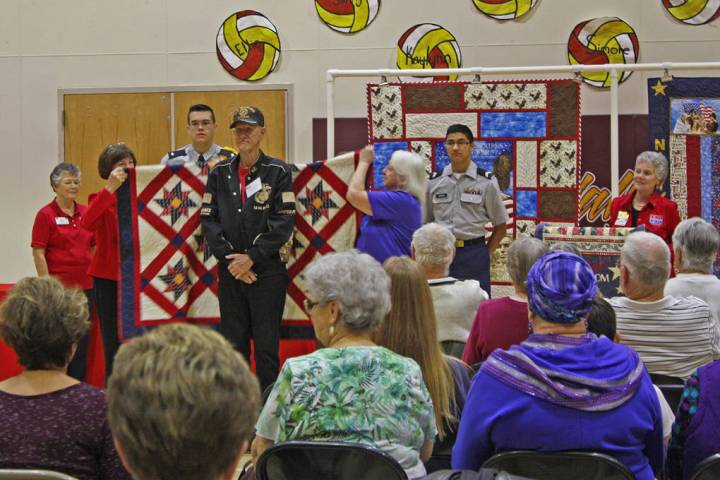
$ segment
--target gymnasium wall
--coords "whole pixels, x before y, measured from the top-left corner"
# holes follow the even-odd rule
[[[283,49],[277,70],[260,83],[268,85],[292,84],[289,124],[291,161],[306,162],[313,157],[313,119],[325,116],[325,71],[329,68],[373,68],[394,67],[396,54],[395,43],[405,30],[418,23],[439,23],[455,35],[461,48],[464,66],[505,66],[567,64],[566,46],[569,33],[579,21],[602,16],[618,16],[634,27],[639,37],[641,62],[717,61],[720,50],[720,22],[694,27],[677,23],[662,9],[660,0],[540,0],[534,11],[517,22],[498,23],[479,13],[470,0],[384,0],[377,18],[365,31],[350,36],[333,32],[318,20],[312,0],[189,1],[185,0],[2,0],[0,7],[0,159],[0,189],[4,200],[0,209],[0,249],[3,253],[0,283],[11,283],[34,272],[29,245],[34,213],[52,197],[47,177],[61,150],[62,128],[58,106],[58,89],[162,88],[184,86],[223,86],[240,89],[247,85],[232,78],[220,67],[215,54],[215,35],[221,22],[234,11],[252,8],[266,15],[278,28]],[[336,116],[352,118],[364,117],[366,108],[364,79],[341,79],[338,84]],[[622,114],[647,114],[644,75],[636,73],[620,87],[620,108]],[[603,115],[609,113],[609,93],[583,86],[582,115]]]

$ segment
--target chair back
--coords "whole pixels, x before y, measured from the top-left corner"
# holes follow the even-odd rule
[[[634,480],[635,478],[631,471],[623,464],[612,457],[601,453],[580,451],[564,452],[511,451],[494,455],[483,464],[481,468],[490,468],[507,472],[514,475],[518,475],[540,480]]]
[[[407,480],[407,476],[401,465],[390,455],[372,446],[357,443],[331,442],[290,441],[276,444],[266,450],[259,458],[256,467],[257,480],[307,480],[324,479],[347,480]]]
[[[8,469],[0,469],[0,480],[79,480],[74,477],[61,473],[53,471],[43,470]]]
[[[712,480],[720,478],[720,453],[717,453],[706,458],[698,464],[690,480]]]
[[[656,385],[661,391],[672,411],[676,412],[681,400],[684,387],[684,381],[680,378],[657,374],[649,374],[654,385]]]

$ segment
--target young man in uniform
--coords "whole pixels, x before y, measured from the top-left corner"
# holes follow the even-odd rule
[[[218,292],[221,318],[220,330],[249,361],[250,353],[250,340],[253,339],[257,374],[263,389],[276,380],[279,364],[278,352],[280,327],[288,282],[286,266],[279,254],[280,248],[288,241],[294,228],[295,206],[291,170],[286,163],[267,155],[260,150],[260,144],[265,134],[264,115],[256,107],[242,107],[233,114],[231,126],[238,154],[227,160],[218,163],[209,174],[201,212],[201,220],[206,241],[219,262],[218,268],[219,286]]]
[[[440,172],[436,172],[430,179],[428,183],[426,209],[426,222],[434,221],[450,229],[456,239],[456,255],[450,267],[450,276],[460,279],[474,279],[479,281],[481,288],[490,295],[490,257],[505,235],[508,217],[498,185],[492,179],[492,174],[476,166],[471,160],[471,154],[473,150],[473,134],[466,125],[454,124],[447,129],[445,144],[451,163]],[[489,221],[493,226],[492,233],[486,242],[485,226]]]
[[[203,170],[205,166],[212,168],[216,163],[232,156],[235,152],[229,149],[223,148],[214,143],[214,136],[216,125],[214,111],[207,105],[201,103],[190,106],[187,117],[187,127],[192,143],[181,148],[167,153],[161,160],[161,164],[165,165],[169,164],[173,165],[177,164],[194,163]]]

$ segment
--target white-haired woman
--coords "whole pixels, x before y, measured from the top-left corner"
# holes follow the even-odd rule
[[[380,264],[368,255],[353,251],[324,255],[308,266],[304,273],[306,284],[306,308],[310,315],[316,337],[325,348],[304,356],[288,359],[284,365],[256,424],[257,435],[252,448],[254,459],[275,442],[294,440],[358,442],[376,446],[394,457],[405,470],[410,479],[422,477],[427,473],[423,464],[430,456],[437,429],[432,402],[420,368],[414,360],[399,355],[375,343],[372,334],[383,322],[390,309],[390,280]]]
[[[80,288],[84,290],[89,303],[92,298],[92,280],[88,272],[92,259],[93,234],[80,227],[87,210],[86,206],[76,202],[81,183],[81,171],[76,165],[64,162],[55,166],[50,174],[50,185],[56,197],[37,212],[33,226],[31,243],[33,258],[38,276],[53,276],[67,287]],[[85,379],[88,338],[86,334],[78,344],[78,348],[68,368],[69,375],[81,381]]]
[[[611,212],[610,225],[614,227],[633,227],[644,225],[646,231],[653,233],[664,239],[666,243],[671,244],[672,235],[680,219],[676,202],[662,196],[659,192],[667,176],[668,170],[668,163],[664,155],[658,152],[646,151],[639,154],[636,159],[633,183],[633,190],[628,194],[613,199],[611,206]]]
[[[360,224],[360,235],[357,242],[357,249],[369,254],[382,263],[388,258],[394,256],[411,256],[411,241],[413,232],[422,225],[423,209],[427,179],[423,160],[415,154],[407,151],[394,151],[383,173],[385,190],[367,191],[365,187],[366,176],[374,157],[373,147],[369,145],[360,152],[358,165],[351,179],[346,198],[351,205],[365,214]]]

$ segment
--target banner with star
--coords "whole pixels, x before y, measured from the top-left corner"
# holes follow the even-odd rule
[[[668,159],[670,170],[664,189],[677,204],[681,219],[700,216],[720,230],[720,205],[717,201],[720,196],[720,137],[717,133],[717,118],[720,107],[720,78],[692,78],[670,77],[669,79],[653,78],[648,79],[649,124],[650,149],[664,153]],[[720,273],[720,262],[715,262],[715,274]]]
[[[120,231],[119,331],[121,340],[127,340],[156,325],[178,321],[205,324],[219,324],[219,311],[217,295],[217,262],[205,244],[201,229],[199,215],[208,169],[189,164],[172,166],[143,166],[130,170],[129,178],[118,191],[118,212]],[[350,153],[327,161],[308,164],[292,164],[297,213],[295,230],[289,250],[288,271],[291,279],[281,329],[281,358],[314,350],[314,333],[304,306],[303,270],[317,255],[354,248],[359,214],[345,200],[348,184],[355,166],[356,154]],[[301,340],[305,343],[294,350],[286,348],[289,340]]]

